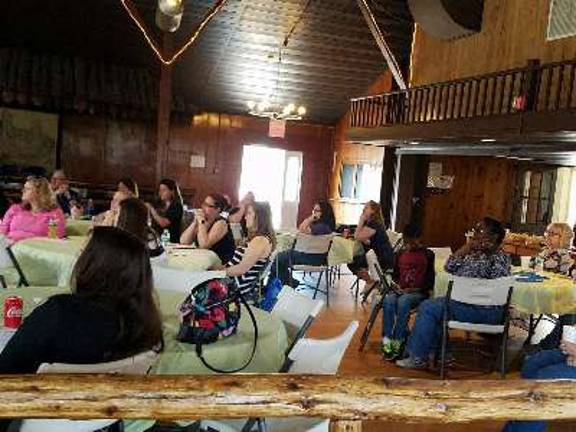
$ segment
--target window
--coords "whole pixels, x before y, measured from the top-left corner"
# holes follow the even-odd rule
[[[525,231],[533,233],[541,234],[552,219],[553,199],[555,190],[556,174],[556,169],[530,168],[525,168],[520,171],[514,210],[514,229],[518,231]]]
[[[382,168],[380,165],[360,164],[342,164],[341,177],[339,190],[341,199],[351,200],[358,202],[366,202],[370,200],[374,200],[379,201],[381,185]]]

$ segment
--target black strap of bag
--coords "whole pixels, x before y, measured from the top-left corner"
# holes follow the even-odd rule
[[[212,371],[218,373],[234,373],[239,372],[246,368],[250,364],[254,357],[257,348],[258,336],[258,326],[253,312],[251,308],[245,299],[240,289],[236,289],[236,294],[240,300],[241,304],[246,308],[252,322],[254,330],[254,339],[250,356],[248,360],[240,367],[235,369],[227,370],[219,369],[209,364],[203,355],[202,348],[203,344],[199,343],[196,344],[196,352],[198,356],[203,364],[205,366]]]

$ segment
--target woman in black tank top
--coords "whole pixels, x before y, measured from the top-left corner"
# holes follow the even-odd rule
[[[199,248],[209,249],[215,252],[219,257],[222,263],[226,263],[234,256],[235,244],[234,239],[227,220],[221,216],[221,212],[228,206],[224,196],[214,193],[208,195],[195,215],[193,223],[185,230],[180,238],[181,244],[189,244],[196,243]]]

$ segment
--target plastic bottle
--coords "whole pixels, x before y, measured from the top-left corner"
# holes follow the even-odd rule
[[[170,233],[168,229],[164,229],[161,235],[161,241],[165,247],[170,241]]]
[[[55,219],[51,218],[48,223],[48,237],[54,239],[58,237],[57,234],[57,223]]]

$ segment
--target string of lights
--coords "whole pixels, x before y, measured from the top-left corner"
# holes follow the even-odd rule
[[[128,4],[129,0],[120,0],[127,13],[136,24],[150,47],[161,62],[165,65],[171,65],[192,45],[200,34],[218,12],[224,7],[228,0],[217,0],[213,7],[207,13],[198,27],[195,32],[192,33],[186,43],[169,58],[165,58],[160,48],[150,35],[145,25]]]

